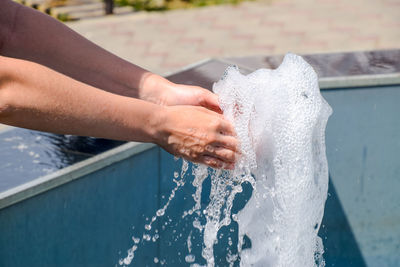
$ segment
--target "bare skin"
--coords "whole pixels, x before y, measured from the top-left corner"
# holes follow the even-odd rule
[[[167,105],[199,105],[215,111],[220,112],[217,96],[205,89],[200,87],[175,84],[162,77],[124,60],[101,48],[52,18],[37,11],[23,6],[8,0],[1,0],[0,5],[0,54],[4,56],[22,59],[38,63],[79,81],[116,94],[138,98],[158,104]]]
[[[233,168],[237,151],[237,143],[232,125],[224,119],[219,108],[217,96],[203,88],[176,84],[121,59],[100,48],[51,18],[7,0],[0,1],[0,54],[4,55],[0,60],[0,122],[15,126],[63,134],[71,134],[91,136],[130,141],[153,142],[161,146],[172,154],[183,157],[194,162],[203,163],[216,168]]]
[[[72,79],[38,64],[27,61],[4,57],[0,57],[0,122],[10,125],[55,133],[81,135],[132,141],[152,142],[161,146],[171,153],[183,157],[192,161],[206,164],[218,168],[233,168],[237,143],[232,126],[222,115],[202,107],[196,107],[183,105],[171,106],[164,106],[138,99],[113,94]]]

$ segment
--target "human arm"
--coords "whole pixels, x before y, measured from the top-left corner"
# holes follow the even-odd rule
[[[125,96],[133,97],[163,105],[200,105],[220,113],[217,96],[205,89],[194,86],[177,85],[162,77],[128,62],[110,53],[81,36],[63,24],[46,15],[8,0],[1,0],[0,5],[0,55],[32,61],[48,67],[82,82],[113,93]]]
[[[201,107],[183,106],[163,106],[137,99],[114,94],[101,90],[70,78],[38,64],[27,61],[4,57],[0,57],[0,123],[21,127],[62,134],[70,134],[99,137],[120,140],[148,142],[156,143],[171,153],[185,158],[195,162],[203,163],[215,167],[224,167],[231,168],[234,161],[237,142],[233,134],[233,128],[221,115]]]

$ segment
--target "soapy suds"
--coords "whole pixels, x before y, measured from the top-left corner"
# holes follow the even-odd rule
[[[223,235],[219,233],[222,227],[231,225],[232,221],[237,222],[239,239],[236,253],[228,250],[225,261],[231,266],[240,261],[240,266],[278,267],[283,266],[324,266],[322,241],[318,234],[323,215],[328,186],[328,169],[325,152],[325,127],[332,110],[320,94],[317,76],[312,67],[299,56],[288,54],[279,68],[275,70],[260,69],[246,76],[242,75],[236,67],[229,67],[220,81],[214,84],[213,90],[219,97],[224,116],[234,124],[241,146],[241,156],[233,171],[214,170],[202,165],[193,165],[194,178],[192,184],[195,189],[193,196],[194,204],[193,208],[183,213],[182,218],[193,216],[193,231],[202,232],[203,240],[201,256],[205,259],[207,267],[215,266],[214,247]],[[243,184],[250,184],[253,190],[250,198],[244,207],[239,212],[232,214],[232,207],[236,194],[243,192]],[[160,216],[164,214],[176,191],[185,184],[184,174],[189,167],[185,161],[179,181],[175,176],[176,185],[171,194],[165,207],[157,212],[145,229],[151,229],[151,224]],[[201,210],[203,182],[210,178],[211,184],[208,206]],[[187,240],[188,252],[184,260],[191,266],[203,266],[195,262],[197,258],[192,253],[192,231]],[[121,260],[120,263],[129,264],[137,247],[136,242],[128,253],[128,259]],[[251,246],[245,246],[246,240],[250,240]],[[227,244],[232,245],[230,237]]]

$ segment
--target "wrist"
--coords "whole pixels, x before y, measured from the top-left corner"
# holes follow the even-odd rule
[[[153,104],[154,107],[151,113],[150,120],[148,124],[148,131],[151,142],[156,144],[161,145],[164,143],[167,135],[166,127],[166,123],[168,119],[168,107]]]
[[[169,87],[170,89],[174,84],[161,76],[153,73],[146,73],[142,79],[139,89],[138,98],[147,101],[160,105],[166,105],[168,92]]]

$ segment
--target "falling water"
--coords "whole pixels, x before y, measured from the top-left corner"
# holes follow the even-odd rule
[[[324,266],[322,241],[318,234],[323,215],[328,186],[328,169],[325,151],[325,129],[328,118],[332,112],[330,107],[320,94],[317,75],[310,65],[300,57],[293,54],[287,54],[279,68],[275,70],[261,69],[247,75],[242,75],[236,67],[229,67],[219,82],[214,84],[213,90],[219,97],[224,116],[234,124],[241,148],[241,156],[233,171],[214,170],[202,165],[192,165],[194,178],[191,184],[195,189],[193,196],[194,206],[183,213],[183,218],[189,215],[193,218],[193,229],[187,238],[188,252],[185,259],[189,266],[201,266],[191,252],[192,243],[191,239],[192,231],[199,231],[202,235],[202,249],[201,256],[205,259],[207,267],[216,265],[214,247],[218,242],[220,230],[236,221],[238,228],[237,253],[227,252],[226,261],[232,266],[240,260],[240,266],[278,267],[283,266]],[[176,191],[186,183],[184,177],[189,165],[184,161],[181,175],[165,206],[158,211],[146,228],[148,230],[156,219],[164,214]],[[237,212],[232,212],[234,200],[242,192],[244,184],[250,184],[252,188],[251,196],[244,207]],[[203,184],[206,179],[210,179],[211,187],[207,207],[201,208]],[[136,243],[129,252],[131,256],[137,247]],[[251,246],[245,244],[247,239]],[[129,264],[129,260],[124,263]]]

